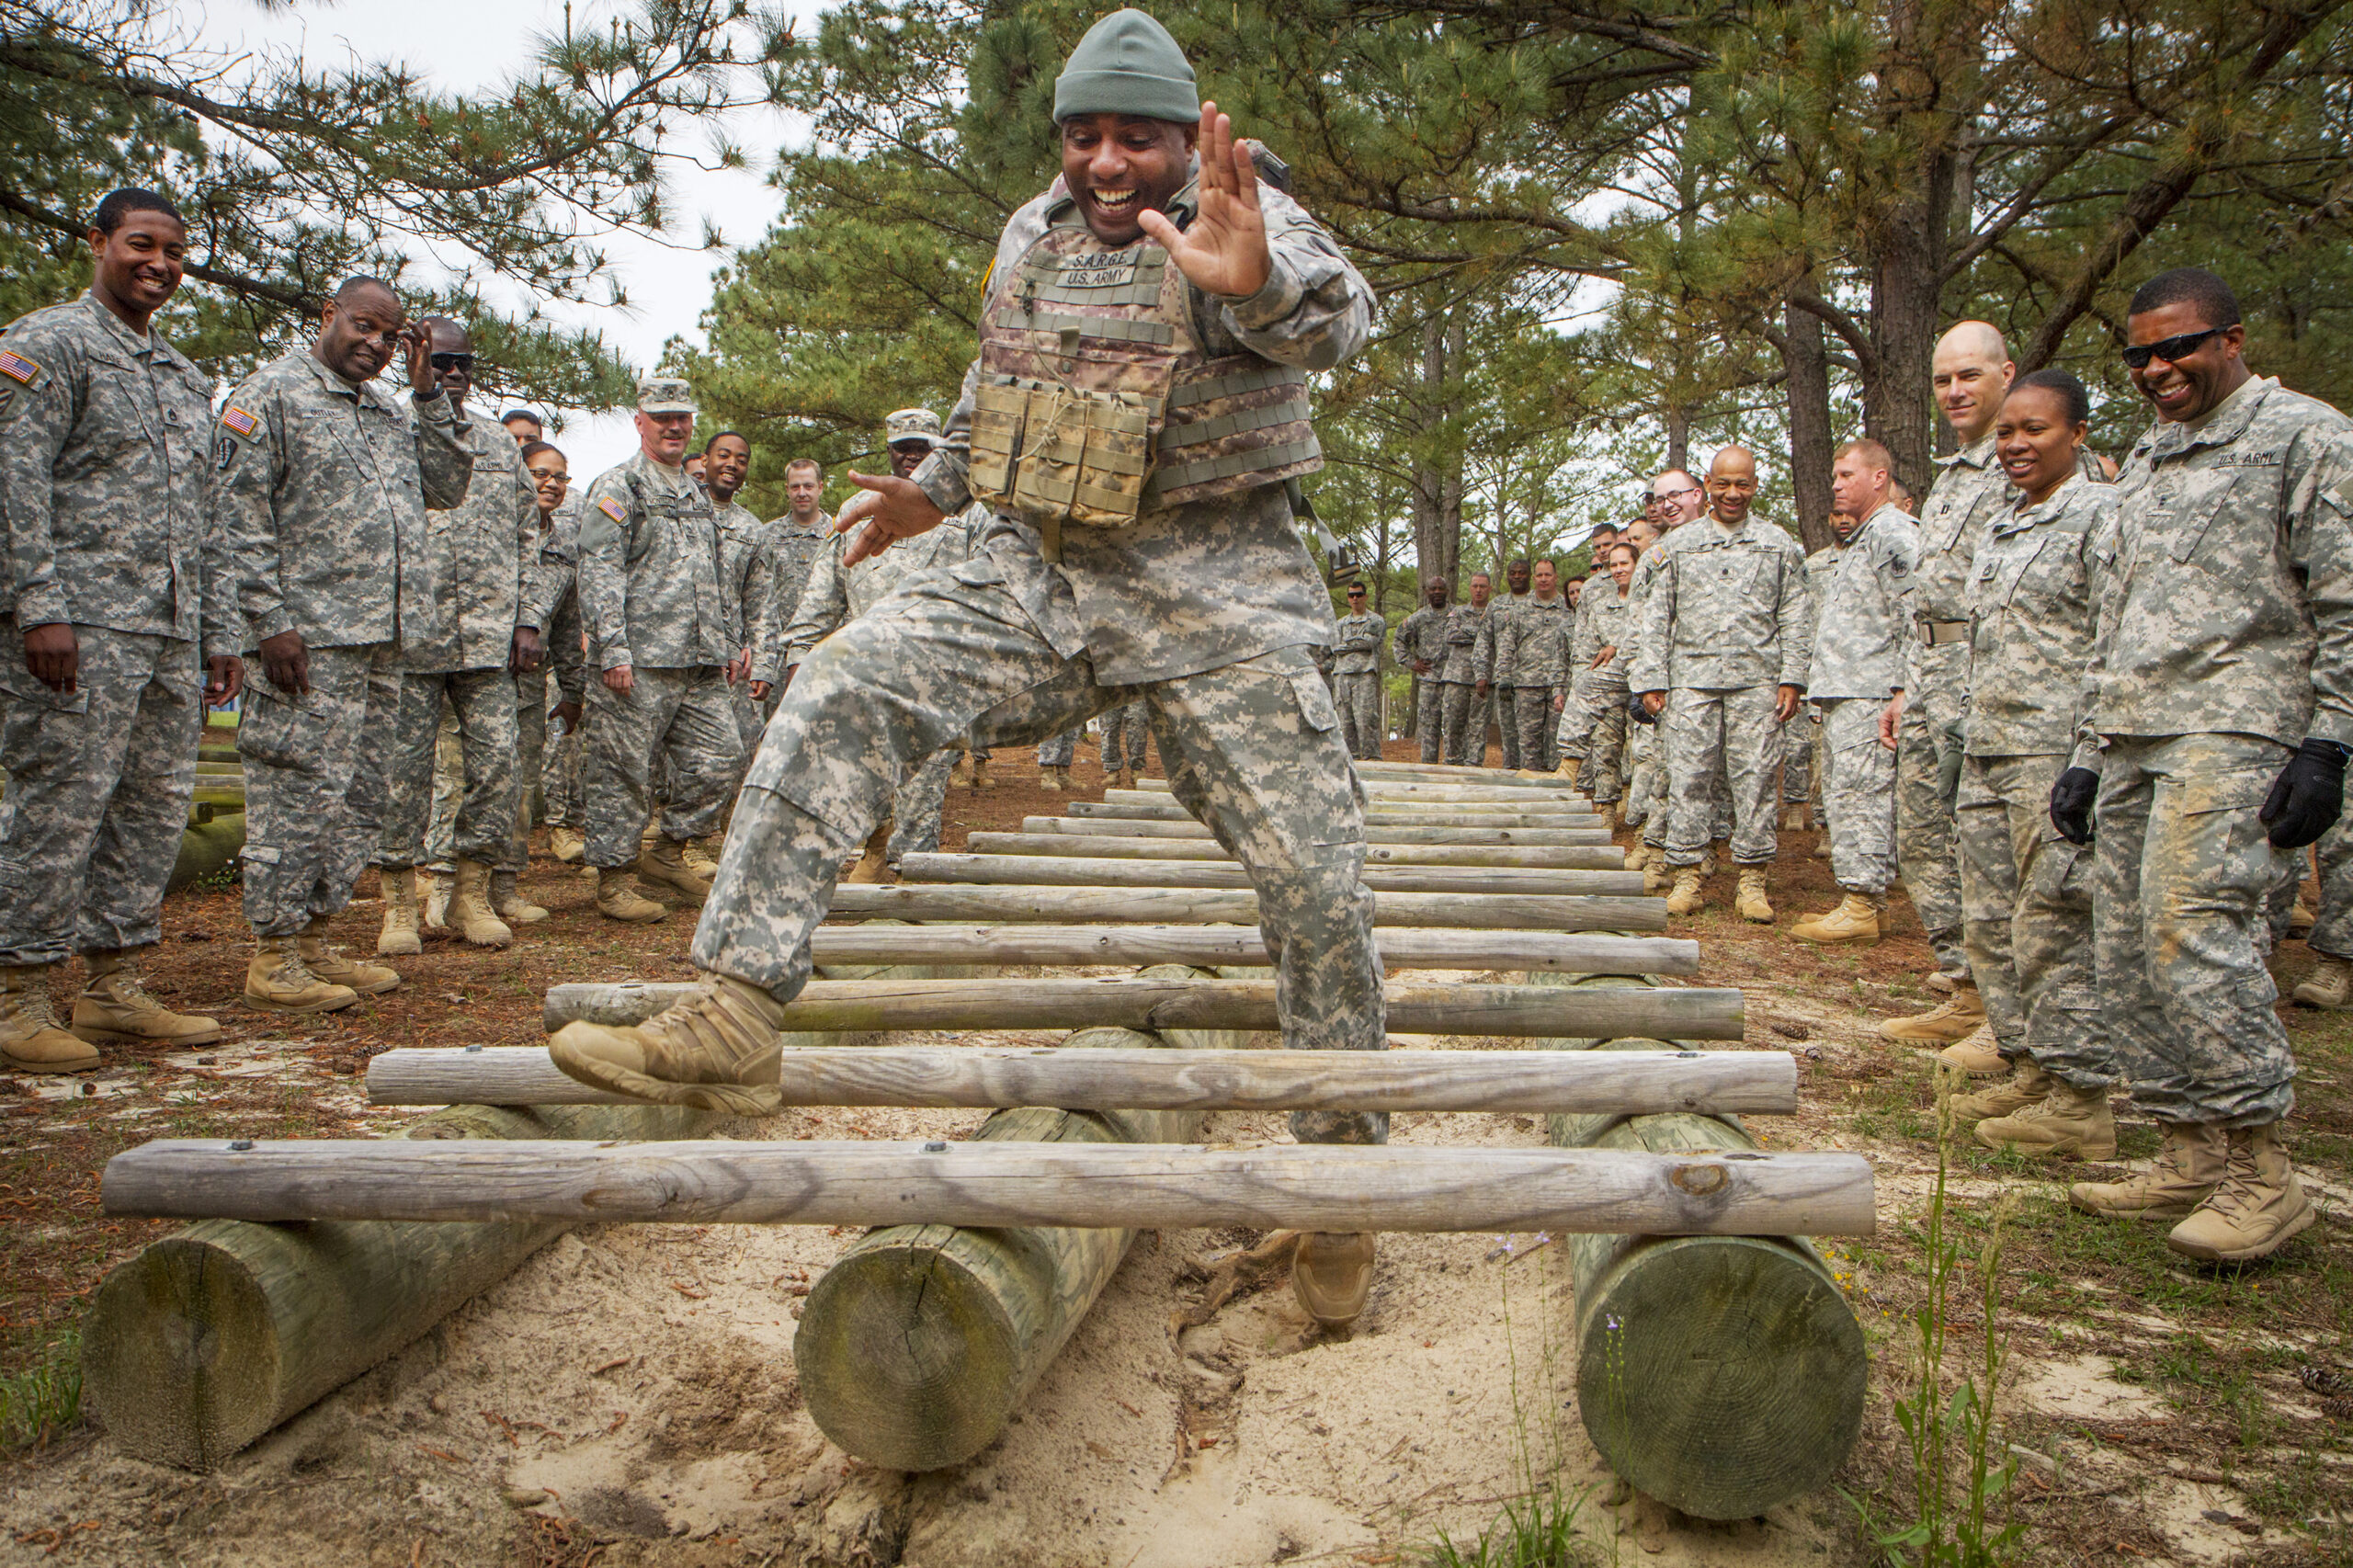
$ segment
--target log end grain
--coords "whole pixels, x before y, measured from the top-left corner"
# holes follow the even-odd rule
[[[1838,1289],[1802,1244],[1773,1238],[1647,1238],[1627,1246],[1581,1300],[1578,1374],[1580,1414],[1596,1446],[1615,1471],[1639,1489],[1695,1517],[1745,1519],[1828,1483],[1857,1440],[1863,1411],[1867,1355],[1860,1326]]]
[[[202,1226],[154,1244],[108,1275],[96,1294],[85,1324],[83,1370],[85,1394],[101,1422],[125,1453],[195,1471],[214,1469],[275,1424],[282,1403],[278,1373],[282,1362],[267,1292],[244,1259],[206,1237]]]

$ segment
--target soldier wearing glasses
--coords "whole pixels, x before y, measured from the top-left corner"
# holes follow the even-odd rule
[[[2155,1162],[2122,1182],[2076,1184],[2069,1193],[2076,1207],[2105,1217],[2176,1221],[2167,1244],[2200,1260],[2241,1262],[2268,1256],[2315,1221],[2278,1134],[2293,1100],[2294,1061],[2276,1014],[2262,929],[2277,851],[2301,851],[2336,821],[2353,726],[2353,420],[2248,369],[2236,298],[2212,273],[2185,267],[2155,276],[2132,297],[2124,359],[2158,417],[2121,466],[2115,521],[2091,549],[2098,612],[2075,755],[2052,790],[2052,822],[2071,842],[2096,844],[2095,938],[2098,986],[2122,1067],[2164,1134]]]

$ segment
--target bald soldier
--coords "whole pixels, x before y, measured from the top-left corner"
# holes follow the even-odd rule
[[[909,767],[974,726],[982,742],[1032,742],[1141,696],[1175,795],[1249,871],[1277,983],[1284,1045],[1295,1049],[1384,1050],[1386,1036],[1358,782],[1310,647],[1328,639],[1333,618],[1325,582],[1300,536],[1284,482],[1321,467],[1306,378],[1355,357],[1371,335],[1372,290],[1319,224],[1260,173],[1228,117],[1199,100],[1191,65],[1169,33],[1143,12],[1122,9],[1094,24],[1054,86],[1062,177],[1007,221],[982,305],[979,352],[940,449],[909,478],[866,475],[840,515],[847,564],[941,525],[979,496],[995,512],[979,558],[915,576],[812,651],[762,740],[692,951],[703,979],[676,1006],[633,1028],[572,1024],[550,1041],[557,1065],[580,1080],[644,1098],[753,1109],[776,1106],[784,1006],[810,978],[812,933],[827,913],[839,858],[869,833]],[[1318,1321],[1345,1324],[1363,1310],[1376,1255],[1370,1233],[1303,1235],[1292,1267],[1295,1294]],[[1343,1110],[1293,1114],[1292,1134],[1304,1142],[1381,1143],[1385,1117]],[[1066,444],[1020,439],[1050,421],[1086,433]]]
[[[1986,1013],[1964,949],[1955,821],[1963,759],[1970,670],[1970,590],[1975,556],[1994,518],[2007,512],[2015,492],[1996,456],[1994,426],[2016,370],[2000,333],[1984,322],[1956,324],[1938,340],[1932,366],[1935,396],[1958,444],[1955,452],[1937,460],[1939,472],[1918,514],[1919,560],[1904,609],[1905,688],[1889,703],[1881,735],[1897,748],[1895,795],[1897,855],[1904,886],[1935,951],[1938,972],[1954,985],[1949,999],[1924,1016],[1888,1021],[1880,1031],[1891,1040],[1935,1043],[1959,1041],[1979,1030]],[[1988,1041],[1970,1043],[1960,1064],[1977,1074],[1999,1069],[1998,1056]]]
[[[1810,654],[1809,600],[1802,550],[1789,531],[1751,517],[1758,474],[1752,453],[1732,445],[1718,453],[1708,473],[1708,516],[1666,536],[1653,558],[1629,684],[1658,722],[1668,778],[1667,862],[1676,880],[1666,904],[1671,915],[1690,915],[1704,906],[1700,863],[1711,841],[1717,778],[1728,781],[1733,821],[1731,854],[1740,869],[1736,907],[1745,920],[1771,922],[1766,869],[1777,853],[1775,795],[1782,755],[1782,733],[1802,697]]]

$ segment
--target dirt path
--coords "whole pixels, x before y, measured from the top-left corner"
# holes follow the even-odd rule
[[[1532,1486],[1576,1498],[1594,1561],[1709,1565],[1851,1563],[1870,1558],[1853,1507],[1829,1491],[1739,1526],[1703,1525],[1613,1493],[1574,1417],[1562,1251],[1531,1236],[1391,1236],[1370,1312],[1344,1341],[1316,1335],[1278,1286],[1239,1295],[1207,1325],[1170,1338],[1170,1312],[1194,1296],[1199,1267],[1256,1236],[1196,1232],[1145,1235],[1002,1439],[965,1467],[912,1480],[857,1464],[824,1440],[800,1404],[790,1348],[801,1297],[852,1234],[793,1228],[609,1226],[569,1235],[425,1337],[209,1476],[126,1460],[85,1426],[0,1465],[0,1563],[377,1564],[817,1563],[949,1568],[1411,1562],[1441,1533],[1466,1543]],[[1964,1149],[1951,1167],[1951,1226],[1972,1259],[2006,1193],[1999,1331],[2010,1349],[1998,1444],[2025,1450],[2017,1494],[2025,1563],[2344,1562],[2353,1508],[2347,1420],[2296,1381],[2300,1364],[2346,1361],[2353,1262],[2342,1224],[2353,1153],[2353,1026],[2297,1010],[2290,1018],[2306,1070],[2298,1155],[2335,1212],[2269,1267],[2230,1274],[2195,1269],[2164,1251],[2161,1233],[2079,1223],[2045,1172]],[[688,920],[620,932],[595,916],[577,874],[540,860],[527,884],[557,918],[495,957],[435,939],[394,997],[340,1017],[275,1028],[224,1006],[244,956],[232,892],[173,899],[153,989],[179,1006],[220,1006],[233,1038],[199,1054],[110,1063],[86,1096],[21,1080],[0,1101],[0,1372],[39,1366],[108,1266],[169,1228],[100,1218],[95,1174],[114,1150],[155,1135],[283,1135],[377,1130],[401,1119],[363,1107],[355,1074],[390,1045],[535,1042],[540,995],[557,980],[685,975]],[[1922,1301],[1920,1224],[1936,1176],[1926,1059],[1876,1040],[1878,1019],[1923,1007],[1927,949],[1907,910],[1878,949],[1819,955],[1721,913],[1690,923],[1707,958],[1699,982],[1749,991],[1749,1044],[1801,1053],[1802,1114],[1756,1124],[1771,1146],[1861,1149],[1880,1170],[1881,1235],[1835,1256],[1876,1346],[1867,1437],[1840,1485],[1896,1511],[1910,1508],[1910,1471],[1888,1403],[1911,1374],[1908,1314]],[[807,1111],[725,1130],[733,1137],[957,1137],[979,1123],[977,1111]],[[947,842],[1053,808],[1027,759],[1006,757],[998,790],[951,795]],[[1398,1142],[1536,1145],[1542,1127],[1526,1117],[1399,1117]],[[1826,875],[1792,835],[1776,878],[1782,923],[1829,902]],[[1279,1141],[1279,1118],[1217,1116],[1212,1139]],[[1957,1346],[1982,1332],[1972,1276],[1951,1301]],[[372,937],[372,904],[350,917],[355,946]],[[1081,752],[1082,792],[1100,795],[1092,751]],[[2289,984],[2310,961],[2295,944],[2280,961]],[[2126,1153],[2154,1145],[2135,1123]]]

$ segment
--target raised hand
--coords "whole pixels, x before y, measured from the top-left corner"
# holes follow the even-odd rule
[[[1257,174],[1246,148],[1236,143],[1230,117],[1219,111],[1214,102],[1203,102],[1197,142],[1199,163],[1197,215],[1188,228],[1180,233],[1165,214],[1148,210],[1139,214],[1138,224],[1165,250],[1186,278],[1207,293],[1237,299],[1256,295],[1267,283],[1272,266],[1259,196]]]
[[[844,552],[843,563],[846,568],[876,555],[900,539],[915,537],[938,525],[946,517],[921,488],[909,480],[892,475],[872,476],[851,471],[847,477],[864,492],[847,500],[836,515],[835,532],[844,534],[858,529]]]

